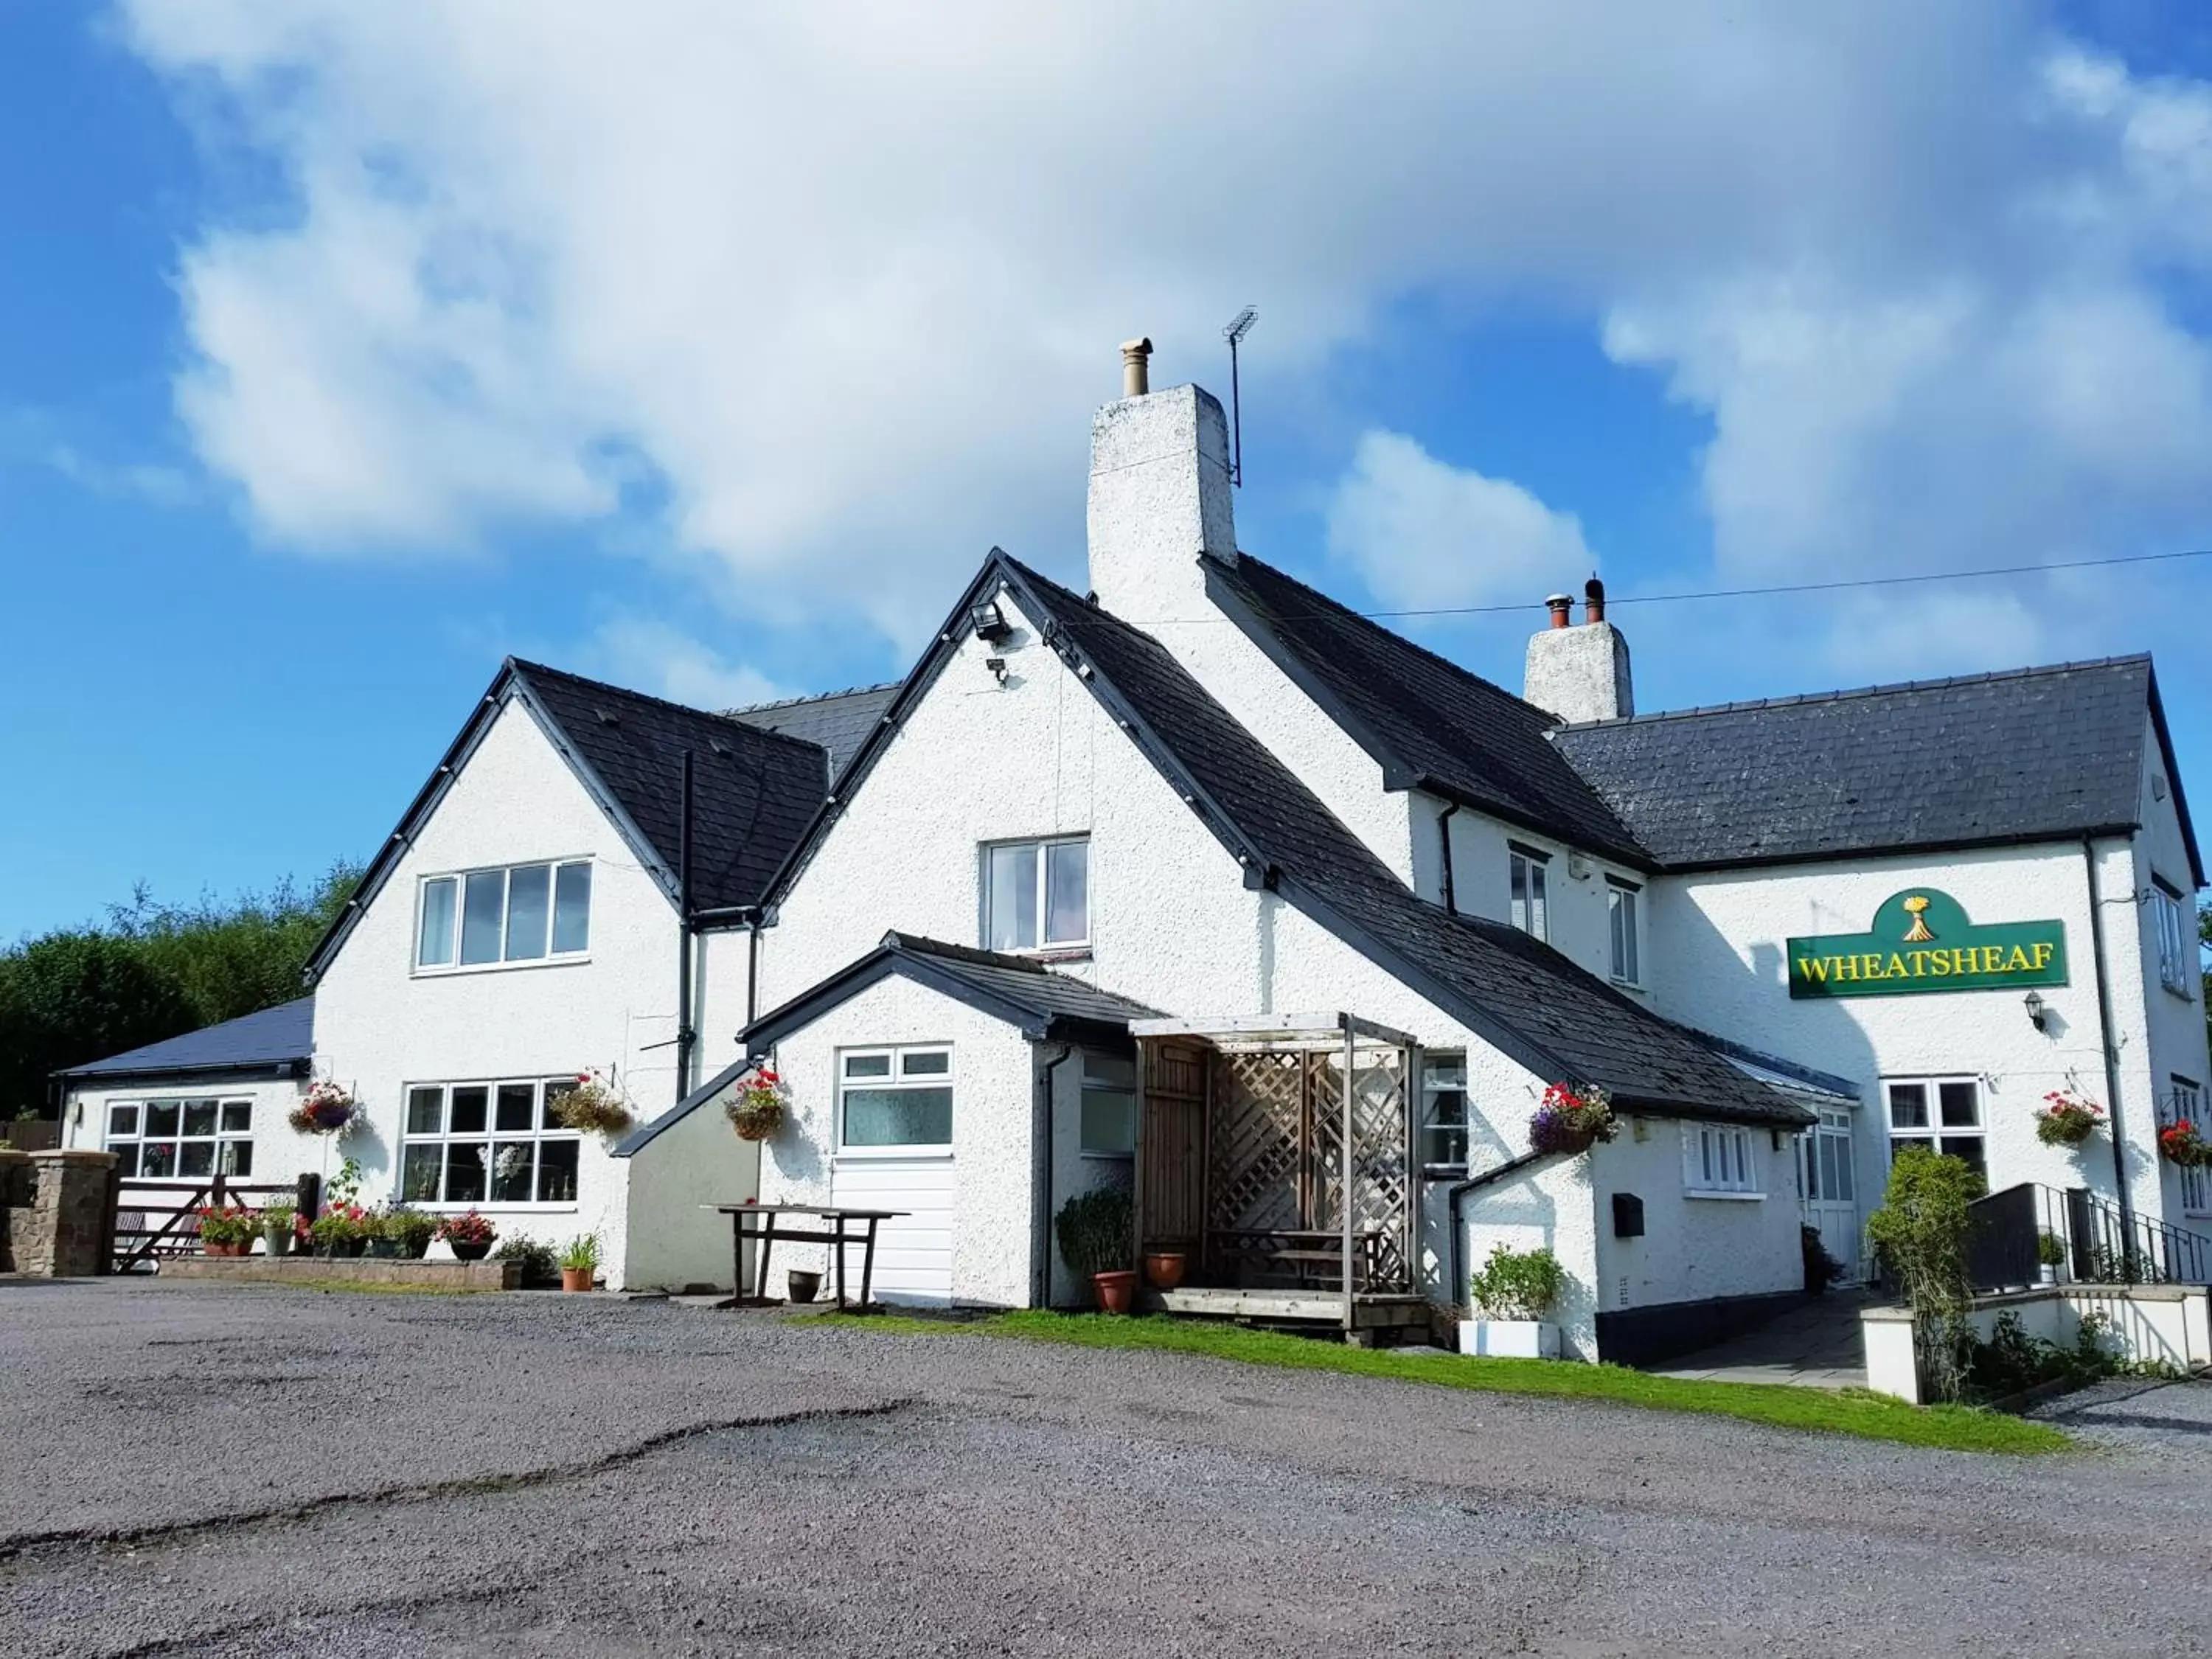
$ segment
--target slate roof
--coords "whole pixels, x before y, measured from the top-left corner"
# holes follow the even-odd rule
[[[728,710],[728,717],[762,730],[775,732],[817,744],[828,752],[830,773],[833,779],[845,769],[864,739],[879,724],[901,688],[897,682],[808,697],[790,699]]]
[[[690,1113],[718,1097],[776,1042],[811,1024],[857,994],[893,975],[908,978],[1007,1023],[1032,1040],[1110,1040],[1127,1036],[1129,1020],[1156,1016],[1158,1010],[1030,960],[893,931],[871,952],[757,1019],[741,1034],[746,1055],[696,1089],[665,1114],[631,1132],[613,1148],[615,1156],[630,1157]]]
[[[1210,596],[1222,610],[1382,767],[1388,788],[1419,787],[1637,867],[1649,867],[1652,859],[1608,805],[1547,740],[1557,717],[1415,644],[1247,554],[1229,563],[1208,556],[1200,560]]]
[[[2134,656],[1711,708],[1558,728],[1550,742],[1604,797],[1641,844],[1669,869],[1680,869],[2056,840],[2132,830],[2137,825],[2148,710],[2174,787],[2197,884],[2203,882],[2148,656]]]
[[[69,1079],[180,1073],[271,1070],[305,1066],[312,1058],[313,997],[307,997],[55,1073]]]
[[[1249,882],[1272,885],[1304,912],[1542,1079],[1603,1085],[1624,1105],[1687,1116],[1802,1127],[1812,1115],[1741,1071],[1698,1038],[1581,969],[1549,945],[1501,923],[1449,914],[1415,895],[1152,638],[1001,554],[994,560],[1025,611],[1040,618],[1054,648],[1091,672],[1086,682],[1217,837],[1247,865]]]

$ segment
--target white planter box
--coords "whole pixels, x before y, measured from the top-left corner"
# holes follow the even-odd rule
[[[1558,1358],[1561,1352],[1561,1334],[1559,1326],[1534,1321],[1468,1320],[1459,1322],[1459,1348],[1462,1354],[1497,1357]]]

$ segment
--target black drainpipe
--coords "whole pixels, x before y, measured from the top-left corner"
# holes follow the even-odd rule
[[[2117,1052],[2112,1033],[2112,1017],[2100,877],[2092,840],[2085,836],[2082,844],[2091,914],[2093,945],[2106,1093],[2111,1117],[2111,1134],[2113,1168],[2123,1232],[2130,1250],[2133,1249],[2133,1214],[2124,1159]]]
[[[1454,1184],[1448,1191],[1449,1220],[1450,1233],[1450,1306],[1464,1306],[1467,1279],[1462,1211],[1462,1198],[1472,1190],[1491,1184],[1553,1154],[1533,1152],[1523,1153],[1497,1168]]]
[[[1038,1186],[1042,1199],[1042,1244],[1035,1305],[1042,1309],[1049,1308],[1054,1243],[1053,1236],[1054,1190],[1054,1174],[1056,1160],[1054,1099],[1054,1080],[1057,1069],[1076,1053],[1076,1045],[1062,1042],[1059,1054],[1042,1069],[1036,1111],[1037,1134],[1043,1148]]]
[[[746,1022],[749,1029],[757,1017],[757,988],[759,957],[758,944],[761,923],[760,913],[756,909],[748,926],[748,987],[746,1004]]]
[[[687,748],[682,754],[678,902],[679,922],[678,994],[676,1069],[676,1100],[679,1104],[690,1093],[693,1054],[696,1038],[692,1010],[693,957],[696,935],[692,903],[692,827],[694,793],[694,753]]]
[[[1450,825],[1453,819],[1460,810],[1460,804],[1455,801],[1448,804],[1438,819],[1442,842],[1442,899],[1448,914],[1456,915],[1455,889]]]

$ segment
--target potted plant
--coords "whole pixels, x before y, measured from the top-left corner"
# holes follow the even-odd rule
[[[2034,1114],[2038,1139],[2045,1145],[2074,1147],[2084,1144],[2105,1121],[2102,1107],[2069,1091],[2052,1091],[2044,1097],[2045,1104]]]
[[[266,1206],[261,1212],[262,1234],[267,1255],[273,1258],[289,1255],[294,1243],[296,1226],[296,1212],[294,1204],[282,1200]]]
[[[254,1212],[241,1206],[206,1206],[199,1212],[198,1232],[205,1255],[221,1257],[242,1257],[250,1254],[252,1241],[261,1228]]]
[[[568,1292],[581,1292],[592,1290],[600,1256],[599,1243],[594,1232],[573,1239],[561,1251],[559,1258],[562,1291]]]
[[[2199,1168],[2212,1164],[2212,1142],[2204,1139],[2192,1119],[2180,1118],[2159,1130],[2158,1139],[2160,1153],[2177,1166],[2186,1168]]]
[[[498,1234],[494,1223],[473,1209],[458,1215],[447,1217],[437,1224],[437,1236],[444,1239],[459,1261],[479,1261],[489,1253]]]
[[[418,1260],[423,1257],[437,1231],[438,1218],[422,1211],[404,1206],[388,1210],[380,1219],[381,1236],[394,1246],[389,1253],[402,1259]]]
[[[343,1132],[354,1121],[357,1105],[350,1091],[343,1085],[327,1079],[313,1084],[287,1117],[290,1127],[297,1132],[305,1134],[333,1135]]]
[[[500,1243],[490,1259],[501,1261],[514,1261],[519,1263],[518,1280],[524,1286],[543,1286],[556,1282],[559,1271],[555,1250],[549,1244],[522,1236],[513,1236]]]
[[[1559,1328],[1543,1320],[1566,1285],[1565,1270],[1549,1248],[1518,1250],[1499,1244],[1470,1280],[1469,1299],[1477,1316],[1462,1322],[1459,1329],[1462,1352],[1495,1357],[1558,1358],[1562,1349]]]
[[[380,1207],[370,1212],[364,1224],[364,1255],[382,1259],[395,1259],[401,1255],[400,1238],[391,1224],[391,1214]]]
[[[1130,1192],[1119,1187],[1101,1187],[1068,1200],[1058,1213],[1055,1224],[1061,1253],[1072,1271],[1091,1280],[1097,1306],[1107,1313],[1126,1314],[1133,1304],[1137,1273],[1129,1265],[1133,1252],[1133,1213]]]
[[[549,1104],[556,1118],[563,1125],[581,1133],[594,1133],[611,1141],[628,1133],[635,1121],[625,1095],[618,1084],[594,1068],[578,1074],[574,1087],[550,1098]]]
[[[1187,1254],[1182,1250],[1163,1249],[1147,1252],[1143,1259],[1146,1279],[1154,1289],[1164,1291],[1175,1290],[1182,1282],[1187,1271],[1188,1261]]]
[[[368,1212],[349,1202],[340,1202],[329,1206],[311,1223],[308,1231],[317,1255],[331,1259],[359,1256],[368,1243],[370,1218]]]
[[[789,1092],[776,1071],[764,1064],[753,1068],[738,1082],[737,1093],[726,1108],[726,1113],[736,1133],[743,1139],[759,1142],[771,1137],[780,1129],[787,1114]]]
[[[1538,1109],[1530,1119],[1528,1131],[1531,1150],[1540,1153],[1580,1155],[1598,1142],[1613,1140],[1619,1129],[1606,1091],[1593,1085],[1573,1087],[1556,1082],[1547,1087]]]
[[[2054,1285],[2059,1282],[2059,1268],[2067,1261],[2068,1249],[2065,1241],[2051,1230],[2039,1231],[2037,1249],[2040,1282],[2046,1285]]]

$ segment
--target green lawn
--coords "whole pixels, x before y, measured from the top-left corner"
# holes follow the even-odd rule
[[[1784,1428],[1844,1434],[1940,1449],[2039,1455],[2068,1449],[2075,1443],[2048,1425],[1963,1407],[1917,1407],[1869,1392],[1680,1380],[1619,1367],[1564,1362],[1402,1353],[1224,1325],[1182,1322],[1162,1317],[1123,1317],[1019,1311],[972,1322],[877,1316],[831,1316],[833,1322],[918,1334],[1019,1339],[1094,1347],[1166,1350],[1285,1369],[1331,1371],[1486,1392],[1598,1400],[1640,1407],[1722,1415]]]

